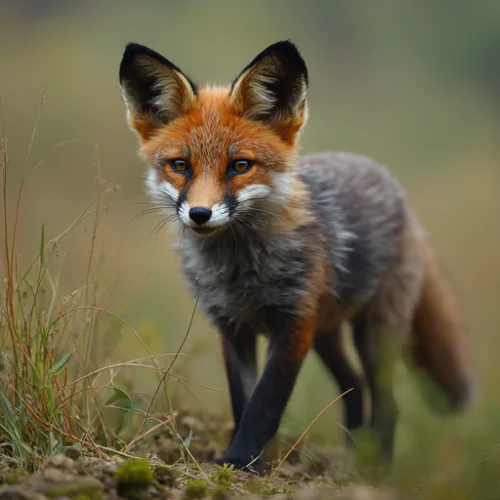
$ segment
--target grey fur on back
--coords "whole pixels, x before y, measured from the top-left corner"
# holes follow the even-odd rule
[[[386,169],[367,157],[348,153],[320,153],[303,156],[299,161],[297,166],[301,179],[309,186],[313,212],[320,218],[321,224],[329,239],[328,246],[335,272],[334,294],[345,304],[354,304],[366,300],[375,290],[393,261],[399,248],[398,241],[403,231],[407,213],[405,195],[402,188]]]
[[[269,307],[294,315],[298,301],[309,293],[308,274],[317,259],[327,258],[333,270],[329,293],[335,296],[342,305],[351,306],[368,300],[375,295],[386,275],[402,250],[401,243],[409,215],[403,189],[385,168],[364,156],[345,153],[322,153],[302,156],[294,168],[310,192],[310,210],[315,219],[284,235],[268,234],[260,218],[250,218],[243,224],[209,238],[199,238],[190,231],[182,231],[177,246],[193,296],[199,295],[200,304],[213,318],[264,330]]]

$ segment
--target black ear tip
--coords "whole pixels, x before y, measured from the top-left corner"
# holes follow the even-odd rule
[[[273,53],[279,54],[280,56],[289,61],[293,64],[301,68],[301,71],[305,73],[307,78],[307,69],[306,64],[296,44],[289,39],[284,40],[278,41],[271,45],[266,48],[261,54],[261,56],[266,55]]]
[[[122,59],[129,59],[139,54],[145,54],[153,52],[147,47],[136,42],[127,42],[125,46],[125,47]]]
[[[146,47],[143,46],[135,42],[127,42],[123,53],[120,65],[120,80],[123,75],[124,70],[127,66],[138,53],[144,53]]]
[[[189,83],[194,93],[197,93],[196,85],[191,80],[179,67],[154,50],[144,45],[134,42],[126,43],[124,52],[120,63],[119,74],[119,78],[120,84],[123,84],[124,80],[135,80],[143,78],[145,76],[142,69],[136,65],[136,56],[146,56],[160,64],[172,70],[182,73]]]
[[[305,69],[305,62],[298,49],[296,45],[290,39],[278,41],[270,45],[266,48],[259,54],[255,58],[253,62],[254,63],[272,54],[276,54],[285,59],[286,60],[304,67]]]
[[[271,53],[274,52],[282,53],[283,54],[297,57],[303,59],[300,53],[296,44],[289,39],[285,40],[278,41],[274,43],[267,47],[263,52]]]
[[[142,47],[142,45],[136,42],[130,41],[126,43],[125,47],[125,51],[133,50],[136,48]]]
[[[296,44],[290,39],[288,39],[284,40],[278,41],[271,45],[271,47],[274,47],[283,49],[287,50],[291,50],[298,53],[299,52]]]
[[[130,41],[126,43],[120,64],[119,71],[119,80],[121,85],[125,79],[129,79],[134,76],[136,76],[135,62],[137,56],[148,56],[170,66],[174,66],[157,52],[146,46],[138,43]]]
[[[285,40],[279,41],[270,46],[267,50],[270,52],[276,52],[291,63],[300,70],[303,74],[305,78],[307,85],[308,79],[308,73],[307,66],[304,59],[301,54],[296,44],[289,39]]]
[[[143,45],[136,42],[127,42],[122,57],[120,65],[120,82],[127,71],[134,66],[134,61],[137,56],[142,55],[146,55],[150,57],[162,61],[166,61],[160,54],[146,46]]]

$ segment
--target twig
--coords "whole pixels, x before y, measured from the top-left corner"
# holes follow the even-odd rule
[[[278,468],[283,464],[291,453],[292,452],[314,424],[328,409],[340,399],[347,394],[355,388],[351,388],[338,396],[326,406],[316,416],[306,428],[302,433],[298,439],[285,455],[283,458],[271,474],[271,477],[275,473]]]

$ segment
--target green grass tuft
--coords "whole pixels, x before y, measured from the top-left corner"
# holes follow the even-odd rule
[[[233,482],[235,478],[234,472],[234,468],[229,465],[225,464],[222,466],[216,465],[216,472],[211,475],[211,478],[214,483],[215,484],[222,488],[229,489]]]
[[[107,211],[106,198],[115,191],[102,177],[98,158],[93,162],[97,172],[95,201],[89,205],[59,234],[49,236],[44,224],[40,226],[39,243],[34,255],[21,255],[17,243],[22,221],[20,217],[24,188],[29,179],[32,149],[43,107],[43,96],[24,165],[10,165],[8,142],[4,135],[0,116],[0,250],[2,266],[0,276],[4,285],[0,295],[0,457],[17,466],[33,471],[49,456],[70,450],[72,456],[91,455],[107,459],[116,454],[132,459],[142,441],[150,437],[155,429],[164,428],[179,442],[166,382],[170,369],[180,353],[153,356],[141,335],[121,317],[107,309],[106,305],[114,301],[114,282],[107,291],[100,282],[104,258],[98,249],[102,220]],[[75,247],[87,248],[84,279],[81,286],[68,293],[63,291],[66,269],[63,264]],[[145,356],[125,362],[117,362],[116,351],[124,334],[128,334],[143,347]],[[154,394],[135,394],[131,371],[146,370],[157,376],[158,384]],[[26,173],[15,190],[10,171]],[[189,451],[182,448],[182,459],[194,461]],[[163,359],[166,355],[172,357],[165,366]]]

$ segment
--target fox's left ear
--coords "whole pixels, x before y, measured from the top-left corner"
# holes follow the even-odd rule
[[[264,122],[272,127],[288,142],[293,142],[297,134],[307,119],[307,98],[308,76],[307,67],[296,46],[291,41],[280,41],[268,47],[253,59],[232,83],[230,98],[233,105],[238,111],[250,119]]]
[[[129,43],[126,47],[120,64],[119,77],[122,94],[127,106],[129,123],[137,132],[143,140],[148,139],[158,128],[171,122],[191,109],[195,102],[197,93],[196,85],[175,65],[152,49],[136,43]]]

